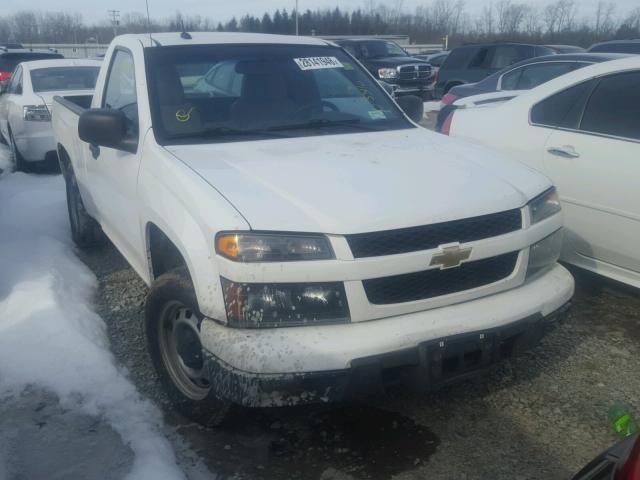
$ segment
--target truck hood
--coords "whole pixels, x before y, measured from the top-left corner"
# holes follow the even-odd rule
[[[427,131],[421,128],[384,132],[349,134],[211,144],[167,146],[167,150],[190,167],[229,201],[242,214],[254,230],[294,231],[345,234],[384,230],[428,224],[487,214],[523,206],[530,199],[550,186],[550,181],[537,172],[476,145]]]

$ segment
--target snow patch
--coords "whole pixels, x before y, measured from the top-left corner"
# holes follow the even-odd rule
[[[97,283],[95,277],[74,254],[69,234],[64,183],[61,176],[37,176],[18,173],[5,173],[0,178],[0,323],[0,400],[19,395],[28,385],[36,385],[51,391],[59,397],[62,407],[104,418],[129,446],[135,455],[133,467],[127,478],[160,480],[185,478],[176,465],[173,449],[161,433],[162,419],[159,410],[149,401],[141,397],[133,385],[116,365],[108,347],[105,324],[89,305]],[[0,458],[0,477],[4,467]]]

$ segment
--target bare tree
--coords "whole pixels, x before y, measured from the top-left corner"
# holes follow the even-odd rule
[[[597,5],[594,26],[594,32],[597,37],[603,36],[611,34],[615,27],[613,18],[615,10],[615,5],[612,1],[607,2],[603,0],[600,0]]]

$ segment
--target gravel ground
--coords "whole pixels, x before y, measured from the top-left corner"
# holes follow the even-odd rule
[[[147,288],[111,245],[80,255],[100,279],[95,308],[107,323],[112,350],[140,390],[165,408],[172,439],[183,462],[196,461],[180,453],[194,451],[219,478],[286,479],[451,479],[567,479],[586,462],[615,441],[606,418],[607,408],[614,402],[628,402],[640,414],[640,296],[631,290],[577,271],[575,305],[567,319],[551,331],[537,348],[515,359],[498,364],[487,376],[447,388],[434,394],[419,394],[398,390],[358,405],[343,405],[265,410],[236,410],[224,426],[208,431],[171,412],[147,357],[142,329],[143,304]]]

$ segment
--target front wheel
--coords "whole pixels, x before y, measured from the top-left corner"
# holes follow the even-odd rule
[[[198,309],[194,289],[186,268],[180,267],[162,275],[155,281],[148,295],[145,308],[145,329],[149,354],[162,384],[174,407],[189,418],[206,426],[216,426],[223,421],[229,409],[229,403],[219,398],[209,380],[206,370],[200,338],[200,327],[203,317]]]

